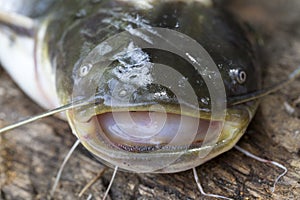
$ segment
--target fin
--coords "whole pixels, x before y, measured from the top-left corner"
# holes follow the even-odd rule
[[[254,100],[261,98],[270,94],[277,91],[287,85],[293,82],[296,78],[300,77],[300,65],[298,68],[289,75],[287,79],[275,85],[265,89],[260,90],[250,93],[243,95],[238,96],[229,98],[227,102],[228,106],[232,106],[240,104]]]
[[[21,34],[26,35],[32,36],[36,27],[36,25],[35,20],[29,17],[15,13],[12,12],[0,11],[0,24],[3,24],[9,27],[14,30],[16,30],[16,32]]]
[[[53,185],[52,189],[50,193],[50,197],[52,198],[54,194],[60,179],[64,168],[66,164],[70,158],[72,154],[78,146],[80,144],[80,140],[77,140],[73,145],[72,147],[66,156],[62,164],[63,165],[61,165],[56,177],[55,182]]]

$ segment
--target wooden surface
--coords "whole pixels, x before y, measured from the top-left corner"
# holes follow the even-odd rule
[[[287,104],[292,105],[300,96],[300,81],[299,79],[291,85],[263,99],[260,107],[254,120],[247,133],[238,144],[253,153],[262,157],[274,160],[285,165],[289,171],[278,183],[275,193],[270,193],[270,188],[281,170],[273,166],[261,163],[249,158],[234,149],[197,168],[200,179],[206,192],[219,194],[236,199],[300,199],[300,103],[295,105],[293,114],[287,111]],[[54,118],[48,118],[12,131],[0,136],[0,199],[46,199],[53,184],[58,169],[63,159],[75,140],[66,123]],[[231,8],[261,31],[265,38],[264,61],[265,84],[269,85],[282,79],[300,64],[300,24],[299,15],[300,4],[298,0],[283,1],[277,0],[270,1],[266,0],[262,1],[257,0],[247,1],[236,0]],[[191,171],[181,173],[161,175],[143,174],[139,175],[130,173],[118,172],[115,181],[109,194],[109,199],[208,199],[201,196],[198,191]],[[54,199],[79,199],[77,196],[80,191],[104,166],[88,158],[78,151],[76,151],[65,169]],[[0,127],[11,123],[21,118],[42,112],[42,110],[23,94],[0,67]],[[87,192],[82,199],[86,199],[89,194],[93,194],[93,199],[101,199],[112,174],[112,170],[108,170]]]

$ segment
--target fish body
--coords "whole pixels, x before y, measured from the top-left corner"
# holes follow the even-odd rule
[[[133,172],[169,173],[187,170],[199,165],[232,148],[244,133],[256,110],[258,102],[254,101],[235,106],[227,107],[227,99],[261,89],[259,68],[253,45],[244,29],[220,8],[214,7],[210,1],[158,1],[153,0],[143,1],[115,0],[107,1],[73,1],[67,0],[62,2],[52,1],[31,1],[26,4],[22,1],[10,1],[15,4],[0,1],[0,11],[9,15],[2,17],[0,28],[0,43],[5,47],[0,49],[0,61],[4,67],[26,93],[43,107],[49,109],[74,102],[93,99],[93,104],[69,110],[67,115],[70,126],[83,145],[97,158],[105,163]],[[178,55],[167,48],[156,48],[150,45],[166,42],[167,46],[179,50],[185,47],[176,44],[181,38],[187,43],[195,41],[201,45],[201,51],[194,52],[184,51],[183,55]],[[212,91],[225,95],[226,98],[211,98]],[[220,104],[225,106],[218,115],[213,115],[213,107],[223,108]],[[205,70],[210,64],[216,66],[217,71]],[[202,70],[198,71],[192,65],[199,65]],[[205,49],[200,57],[193,56]],[[8,17],[19,19],[12,23]],[[170,37],[161,37],[166,31]],[[221,79],[221,87],[217,87],[217,82]],[[211,85],[216,87],[210,87],[206,80],[211,80]],[[171,68],[161,68],[162,64]]]

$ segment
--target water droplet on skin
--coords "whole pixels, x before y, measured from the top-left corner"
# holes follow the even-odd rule
[[[168,98],[167,93],[166,91],[161,91],[163,92],[158,92],[154,93],[154,98],[159,99],[167,99]]]
[[[121,97],[125,97],[127,95],[127,91],[125,90],[121,90],[119,93],[120,98]]]
[[[185,87],[188,80],[187,78],[183,77],[180,81],[179,79],[178,86],[182,88]]]
[[[221,69],[223,69],[223,64],[218,64],[218,68]]]
[[[201,102],[206,105],[210,104],[209,103],[209,98],[205,97],[207,98],[201,98]]]

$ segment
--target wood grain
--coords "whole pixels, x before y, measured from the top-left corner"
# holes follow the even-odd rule
[[[261,163],[249,158],[234,149],[197,168],[200,179],[206,192],[219,194],[236,199],[296,199],[300,197],[300,103],[294,106],[294,113],[288,113],[286,107],[300,98],[300,81],[299,79],[291,85],[267,97],[262,99],[261,105],[254,120],[239,145],[251,152],[264,158],[274,160],[285,165],[289,170],[288,174],[279,181],[275,193],[270,193],[270,188],[281,170],[270,165]],[[57,118],[48,118],[14,130],[0,136],[0,199],[6,200],[13,199],[47,199],[59,166],[75,140],[67,124]],[[285,77],[300,64],[300,26],[299,15],[300,4],[298,0],[283,1],[279,0],[247,1],[236,0],[229,6],[233,11],[261,32],[265,40],[263,56],[264,63],[265,85],[270,85],[277,82]],[[201,196],[198,191],[191,171],[181,173],[160,175],[146,174],[118,173],[109,195],[109,199],[164,199],[168,200],[187,199],[208,199]],[[76,150],[65,169],[54,199],[77,199],[80,191],[104,166],[87,157],[80,152]],[[11,123],[24,117],[33,115],[44,111],[25,96],[4,71],[0,67],[0,127]],[[89,194],[93,194],[93,199],[101,199],[112,174],[112,170],[108,170],[85,194],[81,199],[86,199]]]

